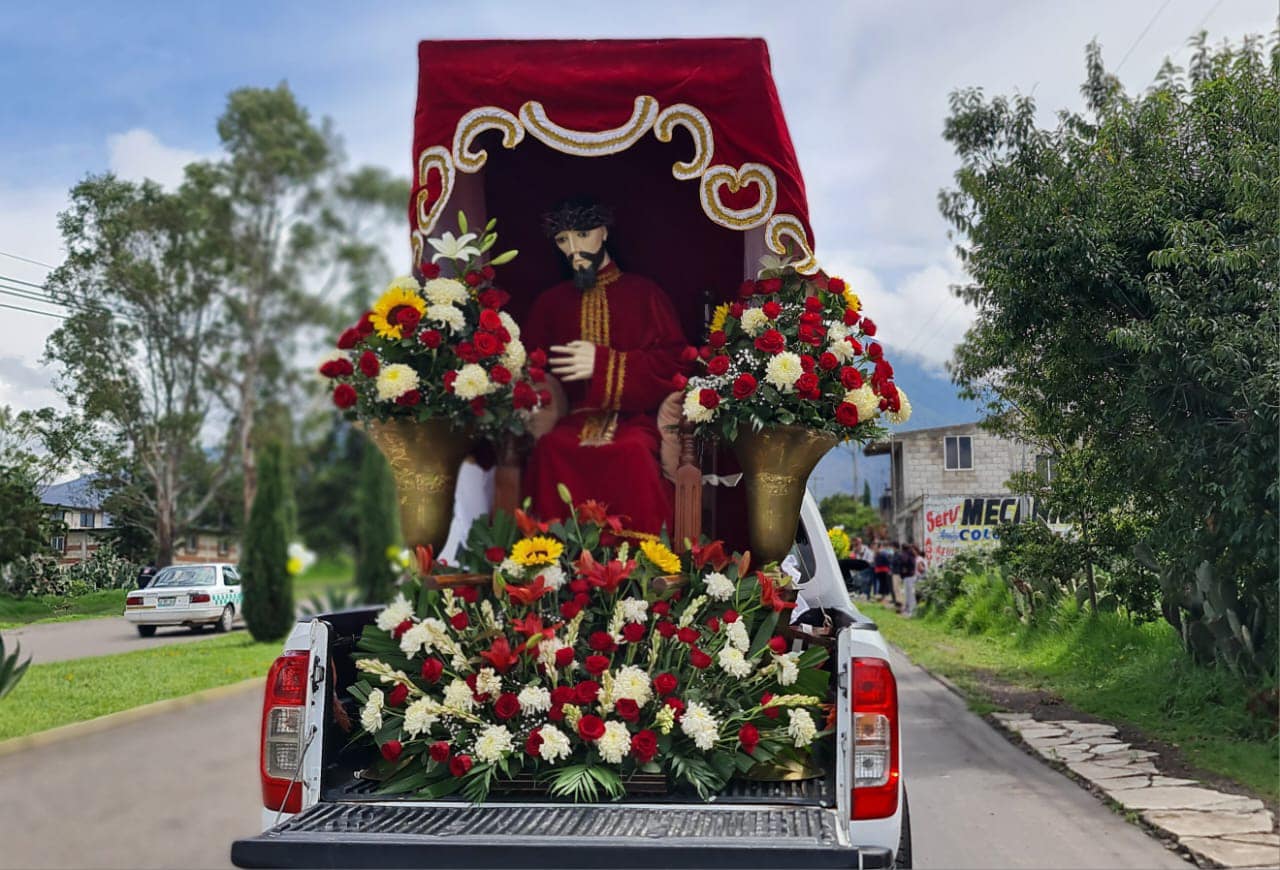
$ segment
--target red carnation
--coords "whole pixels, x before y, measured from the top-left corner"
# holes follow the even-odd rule
[[[636,701],[628,698],[622,698],[615,702],[615,714],[627,722],[637,722],[640,715],[640,711],[639,706]]]
[[[715,389],[704,388],[699,391],[699,402],[704,408],[713,409],[717,407],[720,401],[719,395]]]
[[[424,660],[421,670],[421,676],[426,681],[433,684],[437,682],[442,674],[444,669],[444,664],[439,658],[431,657]]]
[[[438,264],[430,262],[424,262],[419,267],[419,271],[422,277],[421,280],[425,281],[434,279],[439,277],[441,270]]]
[[[353,348],[358,342],[363,335],[354,327],[346,329],[342,332],[337,342],[337,348],[346,350]]]
[[[408,696],[409,691],[406,685],[398,683],[388,694],[386,698],[388,705],[398,707],[404,703]]]
[[[622,629],[622,633],[627,642],[632,644],[640,642],[644,637],[647,629],[643,623],[629,623]]]
[[[735,623],[739,618],[739,614],[734,610],[731,609],[726,611],[722,614],[722,618],[725,623]]]
[[[676,634],[677,628],[675,624],[666,620],[660,620],[656,625],[656,629],[661,636],[668,639],[672,637]]]
[[[717,376],[725,374],[729,368],[730,364],[729,356],[719,355],[712,358],[707,364],[707,370],[709,374]]]
[[[733,302],[730,307],[730,315],[736,319],[740,319],[745,311],[745,305],[741,302]]]
[[[550,405],[552,398],[550,391],[546,389],[537,390],[537,396],[540,403],[544,406]]]
[[[857,369],[851,366],[846,366],[841,369],[840,376],[842,386],[849,390],[857,389],[863,385],[863,378],[861,372]]]
[[[534,729],[528,736],[525,743],[525,752],[529,755],[535,757],[539,757],[540,750],[543,740],[539,729]]]
[[[735,399],[744,399],[750,396],[755,392],[757,385],[757,381],[755,377],[748,373],[743,373],[736,378],[733,384],[733,395]]]
[[[765,706],[774,696],[772,693],[766,692],[761,697],[760,705],[764,708],[763,712],[766,717],[773,719],[777,719],[781,713],[781,708],[777,706],[769,707]]]
[[[381,745],[381,753],[386,760],[390,762],[395,762],[401,755],[403,748],[401,741],[392,739]]]
[[[501,352],[503,348],[501,343],[497,337],[489,333],[483,332],[477,332],[474,336],[474,344],[476,351],[480,357],[486,357],[495,355]]]
[[[452,393],[454,392],[454,387],[458,374],[456,370],[449,370],[444,373],[442,377],[442,383],[447,392]]]
[[[455,777],[461,777],[471,770],[473,763],[472,758],[468,755],[456,755],[449,763],[450,773]]]
[[[712,664],[712,657],[695,646],[690,648],[690,662],[692,666],[699,670],[707,668]]]
[[[759,733],[757,728],[748,723],[741,726],[738,736],[739,743],[742,745],[744,751],[749,755],[753,753],[759,742]]]
[[[564,717],[563,704],[553,703],[553,704],[548,714],[549,719],[556,722],[563,721]]]
[[[610,660],[608,656],[600,655],[592,655],[586,657],[584,664],[585,670],[593,675],[598,676],[608,669],[610,664]]]
[[[351,375],[354,370],[349,359],[344,357],[327,361],[320,367],[320,374],[329,378]]]
[[[371,312],[365,312],[361,317],[354,328],[361,338],[367,337],[373,334],[375,330],[371,320]]]
[[[774,636],[769,639],[768,645],[775,654],[781,655],[786,652],[788,644],[786,639],[780,636]]]
[[[393,639],[399,639],[405,633],[414,626],[413,620],[407,619],[401,622],[392,630],[391,634]]]
[[[591,649],[595,651],[605,653],[611,652],[615,649],[616,644],[611,634],[604,631],[596,631],[591,633],[588,639],[588,644]]]
[[[862,330],[866,336],[875,336],[877,331],[877,327],[874,321],[868,318],[862,318]]]
[[[677,634],[679,641],[688,644],[692,644],[696,643],[699,637],[698,631],[691,627],[679,628]]]
[[[430,349],[435,349],[439,347],[442,341],[442,335],[439,330],[432,329],[428,329],[421,332],[418,337],[421,344]]]
[[[656,734],[652,730],[644,729],[632,736],[631,745],[631,751],[638,764],[648,764],[656,757],[658,750],[658,743]]]
[[[559,611],[563,619],[567,621],[574,619],[583,608],[583,606],[573,601],[566,601],[559,606]]]
[[[599,693],[600,685],[594,681],[590,680],[585,680],[577,684],[574,689],[575,695],[575,700],[578,705],[587,705],[595,702]]]
[[[491,265],[484,265],[480,271],[484,279],[491,282],[497,273]]]
[[[490,376],[493,381],[498,384],[503,385],[510,383],[512,376],[511,372],[503,366],[499,365],[494,365],[490,372]]]
[[[757,338],[755,342],[755,348],[763,353],[775,354],[779,353],[785,349],[785,339],[781,332],[774,329],[768,329]]]
[[[537,405],[538,395],[532,386],[526,382],[522,381],[516,384],[513,394],[513,404],[518,409],[532,409]]]
[[[818,361],[819,366],[825,371],[829,371],[833,370],[839,366],[839,359],[832,353],[828,352],[824,352],[821,356]]]
[[[520,707],[518,699],[514,693],[507,692],[499,695],[494,705],[494,713],[497,718],[504,721],[513,717],[520,711]]]
[[[684,362],[691,362],[697,359],[699,355],[698,348],[691,346],[686,346],[681,352],[681,360]]]
[[[838,423],[843,426],[851,428],[857,425],[859,421],[857,409],[855,405],[847,402],[841,402],[836,409],[836,418]]]
[[[810,354],[800,354],[800,360],[802,371],[806,373],[814,371],[815,365],[815,360]]]
[[[579,734],[584,740],[591,741],[597,740],[605,734],[605,723],[600,717],[590,714],[581,716],[576,727]]]
[[[415,389],[411,389],[402,394],[395,399],[395,403],[400,406],[409,407],[415,406],[421,402],[421,394],[419,390]]]
[[[357,400],[357,394],[354,388],[349,384],[342,383],[335,388],[333,395],[333,402],[338,408],[345,409],[354,405]]]
[[[457,631],[465,630],[469,625],[469,618],[464,610],[452,616],[449,621],[453,628]]]
[[[359,369],[368,377],[374,377],[379,373],[380,365],[377,356],[372,351],[366,350],[361,355],[359,359]]]
[[[711,348],[719,348],[725,345],[727,338],[724,330],[717,330],[710,333],[708,337],[708,343]]]
[[[468,271],[464,276],[464,280],[467,285],[471,287],[475,287],[482,283],[482,277],[480,273],[475,271]]]
[[[655,692],[659,695],[669,695],[678,687],[678,679],[672,674],[668,672],[664,672],[653,679],[653,685]]]
[[[677,373],[671,377],[670,381],[672,389],[678,391],[682,390],[688,385],[688,379],[684,374]]]
[[[670,610],[670,603],[666,601],[659,601],[654,603],[650,609],[656,616],[666,616]]]
[[[536,367],[531,366],[528,370],[529,378],[535,383],[542,383],[545,379],[546,375],[544,370]]]
[[[664,699],[664,704],[675,711],[675,717],[678,722],[686,708],[685,702],[676,697],[672,696]]]
[[[574,660],[574,650],[570,647],[564,647],[557,650],[555,654],[555,666],[558,668],[564,668],[571,664]]]
[[[707,619],[705,623],[709,630],[714,633],[719,631],[721,624],[719,618],[712,616]]]
[[[453,589],[455,596],[468,603],[474,604],[478,601],[479,591],[477,587],[471,586],[461,586]],[[440,559],[439,563],[443,565],[447,564],[445,559]]]
[[[528,360],[531,365],[540,368],[545,368],[547,364],[547,357],[545,351],[539,348],[532,351],[528,354]]]
[[[771,300],[763,304],[762,309],[763,313],[771,320],[775,320],[780,316],[782,309],[780,304],[775,300]]]
[[[477,396],[470,401],[469,405],[473,413],[478,416],[482,414],[486,407],[486,397],[482,396]]]
[[[448,742],[444,741],[436,741],[431,744],[428,751],[431,759],[438,763],[443,763],[448,760],[450,753],[450,746]]]

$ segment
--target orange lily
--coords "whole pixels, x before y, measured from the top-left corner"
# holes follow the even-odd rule
[[[563,625],[563,621],[552,626],[543,626],[541,618],[538,614],[531,614],[525,618],[516,618],[512,620],[512,625],[515,630],[526,637],[532,637],[539,636],[547,638],[553,637],[556,630]]]
[[[608,504],[591,499],[577,506],[576,509],[578,516],[581,521],[589,522],[612,530],[616,532],[621,530],[623,517],[619,515],[608,515]]]
[[[761,586],[761,601],[762,605],[771,607],[776,612],[794,608],[796,604],[792,601],[785,601],[780,594],[781,590],[775,586],[773,580],[761,572],[756,573]]]
[[[490,662],[499,673],[505,673],[519,662],[519,655],[511,650],[510,644],[505,636],[500,636],[494,640],[489,651],[480,652],[481,657]]]
[[[427,576],[432,573],[435,563],[433,548],[429,545],[425,546],[421,545],[417,545],[415,549],[419,571],[421,575]]]
[[[709,562],[715,571],[721,571],[730,561],[729,557],[725,555],[723,541],[717,540],[704,546],[695,544],[692,548],[692,557],[695,567],[701,571]]]
[[[514,514],[518,527],[523,537],[531,537],[541,533],[546,533],[549,528],[549,523],[537,521],[533,519],[521,509],[516,508]]]
[[[528,606],[534,603],[550,591],[543,578],[540,574],[534,581],[526,586],[518,586],[509,584],[505,587],[508,597],[514,602]]]
[[[637,564],[633,559],[624,563],[619,560],[612,560],[602,565],[593,558],[589,551],[584,550],[575,564],[579,576],[587,580],[589,584],[612,594],[630,575]]]

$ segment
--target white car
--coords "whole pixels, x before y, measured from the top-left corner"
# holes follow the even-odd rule
[[[186,625],[195,632],[211,624],[219,632],[229,631],[240,614],[243,598],[240,578],[234,565],[223,563],[172,565],[161,569],[146,588],[132,591],[127,595],[124,617],[135,625],[141,637],[152,637],[159,626]]]

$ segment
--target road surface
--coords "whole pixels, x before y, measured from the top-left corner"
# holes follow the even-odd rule
[[[86,657],[116,654],[154,648],[160,646],[209,638],[214,635],[212,629],[206,628],[198,634],[182,626],[158,627],[156,635],[150,638],[140,638],[134,625],[121,617],[97,618],[66,622],[35,625],[3,630],[3,636],[7,651],[12,652],[15,640],[19,645],[23,659],[30,655],[33,665]],[[237,621],[235,630],[243,630],[243,623]]]
[[[72,741],[0,759],[0,868],[228,867],[230,841],[259,830],[257,747],[261,694],[252,690]],[[895,661],[905,722],[906,769],[913,823],[915,866],[922,868],[1188,868],[1192,866],[1116,815],[1079,786],[1013,746],[935,680],[899,658]]]

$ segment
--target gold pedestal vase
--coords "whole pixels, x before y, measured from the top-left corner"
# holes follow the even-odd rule
[[[732,446],[743,471],[747,502],[749,534],[753,559],[758,564],[784,560],[794,543],[808,477],[818,462],[838,442],[834,435],[795,426],[774,426],[755,432],[747,428],[740,431]]]
[[[471,449],[472,437],[470,431],[454,428],[446,418],[418,421],[397,419],[386,421],[367,421],[366,432],[388,460],[396,485],[403,541],[408,547],[429,546],[438,554],[446,542],[453,515],[454,496],[460,465]]]

